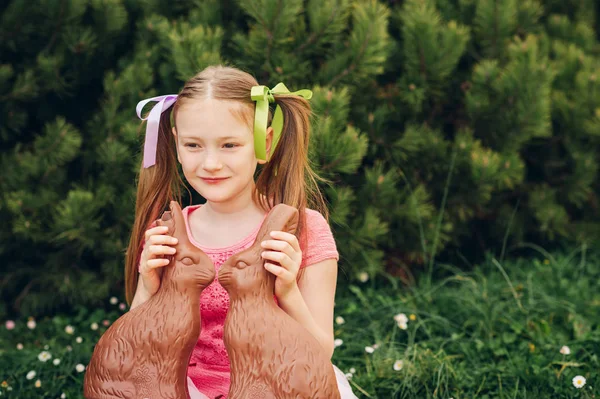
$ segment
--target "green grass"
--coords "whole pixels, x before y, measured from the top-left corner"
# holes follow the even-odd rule
[[[337,297],[336,315],[341,315],[346,323],[336,326],[336,336],[343,340],[332,361],[346,373],[352,366],[356,370],[351,381],[354,389],[365,397],[380,398],[561,398],[600,397],[598,388],[600,343],[600,259],[578,252],[572,254],[532,260],[521,259],[502,263],[491,257],[471,272],[465,272],[450,266],[437,266],[447,277],[435,280],[424,278],[411,288],[384,288],[375,281],[341,290]],[[415,316],[404,331],[399,328],[392,317],[399,312]],[[574,388],[572,378],[577,375],[585,376],[587,383],[582,389]],[[403,368],[397,372],[392,366],[396,360],[403,360]],[[373,354],[365,353],[365,346],[380,345]],[[559,349],[564,345],[569,346],[571,355],[562,355]]]
[[[335,315],[343,317],[344,323],[335,325],[335,336],[344,342],[336,350],[332,361],[345,372],[355,368],[350,384],[359,398],[599,398],[600,310],[600,258],[581,251],[568,254],[500,262],[492,257],[469,273],[447,265],[435,265],[435,278],[420,278],[414,287],[403,287],[395,280],[380,278],[358,285],[338,286]],[[87,364],[94,344],[107,327],[102,325],[103,320],[113,321],[123,313],[116,305],[109,304],[107,299],[106,308],[97,310],[75,309],[73,315],[38,320],[34,330],[26,327],[27,319],[16,320],[16,328],[9,330],[0,326],[0,382],[5,381],[13,390],[0,386],[1,398],[57,398],[64,392],[68,398],[81,398],[83,375],[74,368],[78,364]],[[393,317],[400,312],[415,318],[408,321],[406,330],[399,328]],[[585,376],[587,383],[582,389],[574,388],[572,378],[577,375]],[[44,362],[37,359],[46,346],[53,359]],[[570,347],[571,355],[563,355],[559,351],[564,344]],[[395,370],[393,366],[398,359],[404,362],[401,370]],[[379,345],[373,353],[366,353],[365,346]],[[31,369],[37,372],[31,381],[25,377]],[[66,325],[74,326],[75,332],[69,335],[65,330]],[[94,321],[101,326],[96,330],[89,328]],[[59,365],[52,364],[55,358],[62,359]],[[22,351],[15,348],[19,342],[23,345]],[[82,343],[75,342],[78,336],[82,337]],[[41,388],[34,385],[39,378]]]

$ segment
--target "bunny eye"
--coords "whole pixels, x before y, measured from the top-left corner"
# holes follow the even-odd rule
[[[243,269],[248,266],[250,265],[244,261],[241,260],[236,262],[235,267],[239,269]]]
[[[195,264],[194,260],[192,258],[188,257],[184,257],[181,261],[184,265],[190,266]]]

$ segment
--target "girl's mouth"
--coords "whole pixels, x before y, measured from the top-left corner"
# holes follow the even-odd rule
[[[201,178],[203,181],[209,184],[216,184],[223,181],[227,179],[228,178]]]

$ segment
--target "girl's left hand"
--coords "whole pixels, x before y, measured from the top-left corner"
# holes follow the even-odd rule
[[[298,286],[296,280],[302,259],[302,253],[296,236],[287,232],[279,231],[272,231],[270,235],[274,239],[262,241],[261,245],[265,250],[261,255],[263,259],[267,260],[264,265],[265,268],[276,276],[275,285],[275,295],[279,301]],[[268,262],[269,260],[278,264]]]

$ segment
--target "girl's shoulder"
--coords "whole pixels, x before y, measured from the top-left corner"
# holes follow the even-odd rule
[[[306,220],[305,228],[306,236],[306,244],[301,246],[303,250],[303,259],[301,267],[305,267],[319,262],[326,259],[334,259],[339,260],[339,255],[334,237],[330,225],[322,214],[316,210],[305,208]]]
[[[318,210],[314,210],[309,208],[305,208],[306,219],[306,223],[307,227],[315,229],[325,228],[329,228],[329,224],[325,218]]]

